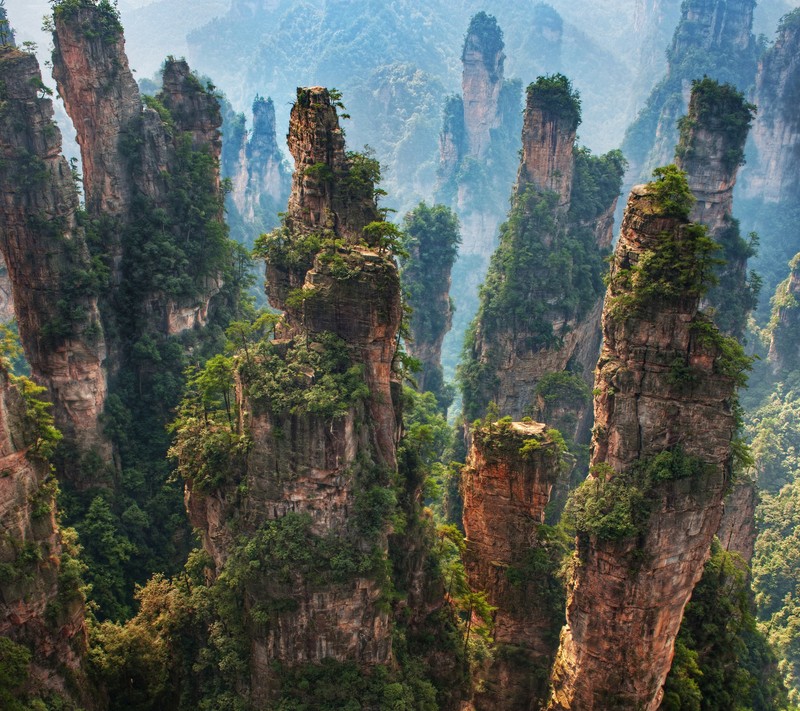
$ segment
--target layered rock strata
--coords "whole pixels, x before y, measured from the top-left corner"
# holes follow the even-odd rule
[[[744,360],[730,361],[725,352],[734,347],[699,310],[700,299],[708,281],[712,248],[702,228],[687,221],[688,209],[670,207],[664,181],[635,188],[629,200],[611,272],[603,317],[604,344],[596,372],[595,419],[591,476],[573,496],[571,506],[578,530],[576,564],[568,593],[567,618],[552,676],[553,691],[548,709],[658,709],[686,602],[703,571],[711,542],[720,525],[723,497],[731,472],[731,444],[736,428],[734,411],[737,380]]]
[[[271,304],[286,311],[277,328],[277,340],[237,355],[237,431],[247,436],[247,450],[220,484],[205,485],[198,469],[188,475],[187,506],[218,574],[238,556],[237,535],[258,541],[268,531],[302,527],[307,551],[333,546],[353,567],[338,570],[338,563],[322,553],[310,569],[299,564],[282,575],[264,576],[245,593],[244,610],[271,609],[269,621],[249,628],[252,692],[261,699],[274,692],[274,664],[291,666],[330,658],[366,666],[389,662],[392,656],[389,616],[381,602],[383,587],[378,570],[386,557],[389,523],[371,508],[378,491],[386,488],[396,468],[396,446],[399,434],[397,392],[392,371],[401,316],[399,279],[393,259],[376,236],[385,227],[375,203],[373,181],[376,167],[368,158],[348,157],[332,98],[325,88],[299,89],[291,115],[288,142],[296,167],[285,225],[266,238],[267,289]],[[263,567],[269,570],[276,560],[265,552]]]
[[[498,609],[494,616],[493,636],[497,647],[493,660],[481,674],[480,690],[474,701],[476,709],[535,709],[546,697],[546,675],[557,646],[558,630],[563,620],[563,608],[559,610],[560,584],[553,576],[554,565],[550,559],[544,524],[546,507],[561,473],[560,450],[542,423],[500,422],[476,427],[466,467],[463,471],[464,513],[463,521],[467,547],[464,559],[470,588],[486,592],[489,603]]]
[[[93,280],[92,265],[83,230],[78,223],[79,198],[70,168],[61,154],[61,135],[53,121],[52,101],[45,95],[36,57],[6,45],[0,48],[3,77],[3,109],[0,118],[0,147],[4,159],[0,168],[0,190],[3,196],[0,208],[0,246],[7,265],[20,336],[35,378],[47,387],[54,404],[54,417],[65,436],[83,451],[95,451],[104,458],[110,458],[110,446],[99,420],[107,392],[106,376],[103,364],[106,348]]]

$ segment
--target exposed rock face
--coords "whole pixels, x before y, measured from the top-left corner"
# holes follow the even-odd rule
[[[731,473],[731,443],[736,427],[733,411],[736,383],[725,360],[716,329],[698,308],[709,267],[691,270],[710,257],[701,231],[682,217],[672,216],[659,200],[657,183],[635,188],[629,200],[613,264],[603,317],[604,344],[596,373],[595,420],[592,455],[593,471],[572,500],[578,533],[576,566],[568,595],[567,619],[552,676],[553,692],[548,709],[655,710],[660,704],[663,684],[669,670],[683,610],[702,572],[712,539],[720,525],[724,490]],[[669,269],[681,269],[680,288],[670,290],[671,278],[657,266],[660,254],[672,253]],[[654,290],[639,291],[644,283]]]
[[[610,246],[617,193],[623,165],[616,153],[599,159],[573,146],[581,109],[566,77],[542,77],[528,88],[528,102],[524,118],[522,162],[512,206],[497,252],[493,256],[466,361],[461,365],[466,419],[480,418],[491,400],[497,403],[500,414],[519,419],[526,413],[564,429],[566,437],[588,440],[590,413],[588,394],[599,349],[603,251]],[[559,374],[560,381],[551,383],[558,390],[568,389],[577,396],[574,406],[561,402],[558,391],[536,392],[546,377]],[[600,190],[599,207],[582,202],[587,190]],[[537,395],[547,396],[547,407],[537,405]],[[564,404],[563,418],[548,419]],[[580,272],[588,276],[570,285]],[[573,181],[573,173],[580,176],[580,182]],[[604,174],[603,188],[597,180]],[[580,249],[566,245],[583,244]]]
[[[140,229],[140,223],[158,210],[188,228],[187,216],[174,206],[172,177],[186,170],[187,150],[207,153],[216,165],[221,154],[220,111],[216,98],[200,84],[184,60],[167,59],[163,69],[163,88],[154,107],[145,107],[125,54],[123,31],[114,12],[97,5],[76,8],[60,7],[55,12],[53,71],[58,89],[76,129],[81,148],[86,196],[86,209],[90,217],[110,226],[103,230],[103,252],[111,271],[112,285],[124,292],[131,292],[129,261],[140,258],[127,233]],[[205,325],[210,300],[220,289],[218,274],[204,272],[202,265],[194,264],[196,292],[190,296],[176,296],[142,283],[135,298],[141,306],[137,324],[114,325],[109,331],[149,331],[168,336]],[[109,369],[114,373],[125,358],[119,342],[110,343]],[[119,319],[113,312],[114,292],[106,296],[111,307],[103,309],[104,320]],[[212,191],[219,191],[219,170],[213,171]],[[215,215],[206,217],[223,222],[221,202]],[[185,135],[191,137],[188,148],[182,142]],[[122,320],[130,319],[132,314],[123,314]],[[130,300],[129,293],[121,299]]]
[[[746,90],[751,84],[755,75],[757,50],[755,37],[752,32],[752,18],[756,0],[690,0],[681,5],[681,18],[667,54],[668,64],[666,77],[655,86],[636,120],[628,129],[622,150],[630,163],[626,184],[649,178],[654,168],[671,161],[674,147],[678,141],[677,120],[686,113],[690,97],[692,81],[707,76],[721,82],[732,83],[738,90]]]
[[[556,192],[560,207],[568,207],[572,186],[573,164],[573,152],[580,116],[579,111],[560,112],[557,107],[549,104],[550,97],[547,91],[533,90],[533,85],[529,88],[522,132],[522,160],[519,171],[517,185],[518,191],[530,184],[542,192]]]
[[[0,147],[4,159],[0,174],[1,205],[0,210],[0,246],[7,264],[22,343],[35,377],[48,388],[54,404],[54,414],[58,428],[84,452],[93,450],[110,459],[110,446],[99,421],[107,390],[103,361],[106,351],[95,292],[91,284],[90,259],[83,232],[76,220],[78,196],[68,164],[61,154],[61,135],[53,122],[52,101],[37,96],[41,80],[36,57],[7,46],[0,48],[4,82],[3,110],[0,116]]]
[[[724,511],[721,524],[717,535],[723,548],[729,551],[739,553],[749,566],[753,557],[756,537],[755,513],[758,502],[758,492],[755,484],[751,481],[745,479],[736,482],[726,497],[724,503]]]
[[[740,235],[738,223],[733,217],[733,193],[739,166],[743,160],[745,143],[754,109],[734,87],[706,79],[694,82],[688,116],[680,122],[681,138],[676,150],[676,164],[687,172],[688,184],[697,201],[689,217],[692,221],[707,225],[711,237],[721,245],[724,263],[717,270],[720,285],[711,290],[705,305],[715,308],[715,321],[725,333],[742,339],[749,313],[757,304],[757,287],[748,282],[747,260],[753,251]]]
[[[26,402],[19,385],[13,382],[3,367],[0,373],[0,492],[0,524],[4,533],[0,549],[0,563],[3,573],[0,589],[0,634],[28,647],[32,651],[31,690],[40,693],[54,692],[69,697],[76,693],[87,697],[79,700],[89,706],[89,688],[81,662],[87,648],[83,597],[70,583],[60,577],[63,549],[55,511],[55,486],[49,464],[39,451],[36,427],[27,412]],[[67,677],[80,682],[67,687]]]
[[[494,20],[481,11],[473,17],[465,39],[462,55],[463,68],[462,81],[462,93],[464,105],[464,123],[468,154],[483,159],[490,145],[492,130],[498,128],[500,124],[499,102],[503,81],[505,55],[502,33]]]
[[[800,121],[797,116],[796,105],[796,87],[800,79],[800,13],[796,10],[782,21],[775,43],[764,55],[760,63],[756,79],[755,102],[759,108],[752,132],[753,142],[757,152],[757,160],[751,160],[745,176],[745,193],[748,197],[757,198],[771,205],[786,200],[797,201],[800,194],[800,179],[797,168],[800,145]]]
[[[800,253],[790,263],[791,272],[788,278],[778,286],[773,301],[773,311],[770,326],[770,337],[769,362],[774,373],[788,373],[800,367],[800,339],[797,334],[800,326]]]
[[[367,529],[363,523],[364,499],[374,487],[386,487],[395,468],[399,424],[392,367],[401,315],[399,280],[395,264],[364,227],[379,220],[371,177],[346,156],[334,104],[326,89],[299,89],[292,113],[288,141],[296,167],[288,214],[267,250],[267,291],[273,305],[286,310],[277,330],[279,339],[258,354],[241,354],[238,374],[239,428],[251,443],[235,474],[212,490],[191,478],[186,494],[190,514],[219,573],[237,549],[234,532],[255,539],[266,529],[290,525],[300,515],[308,524],[308,545],[337,542],[364,564],[366,552],[385,560],[389,529],[385,520]],[[250,628],[252,690],[257,699],[273,693],[273,663],[289,666],[331,658],[367,666],[392,660],[389,615],[381,605],[382,585],[375,569],[326,574],[325,561],[319,561],[312,572],[291,571],[289,583],[269,577],[247,593],[246,610],[282,603],[269,622]],[[280,399],[296,396],[307,401],[321,385],[346,377],[353,394],[341,394],[333,412],[321,400],[288,408]],[[265,392],[260,383],[267,382],[284,366],[297,374],[279,390]],[[334,350],[345,361],[330,372],[314,357],[328,357]]]
[[[498,422],[475,429],[467,466],[463,471],[464,515],[463,522],[467,546],[465,562],[470,588],[486,592],[490,604],[498,608],[494,620],[494,639],[498,647],[494,660],[485,672],[481,691],[475,699],[475,709],[536,709],[546,696],[546,674],[556,649],[558,629],[562,619],[547,601],[557,594],[558,583],[544,572],[547,559],[546,543],[539,532],[545,518],[545,509],[561,473],[559,447],[549,437],[543,424]]]
[[[253,125],[248,140],[242,144],[236,171],[232,177],[233,189],[231,196],[236,208],[246,223],[257,224],[264,219],[260,213],[268,209],[266,204],[283,211],[289,195],[290,177],[276,140],[275,112],[272,100],[257,97],[253,103]]]

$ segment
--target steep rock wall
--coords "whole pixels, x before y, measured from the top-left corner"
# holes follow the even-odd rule
[[[0,119],[0,144],[4,159],[0,174],[2,195],[0,245],[7,265],[22,344],[35,377],[47,387],[53,401],[55,421],[64,434],[84,452],[95,450],[101,457],[110,458],[110,446],[99,420],[108,388],[103,364],[106,348],[94,287],[91,262],[82,228],[77,221],[78,196],[68,163],[61,155],[61,135],[53,121],[52,100],[39,96],[42,84],[36,57],[6,46],[0,51],[4,80],[3,110]],[[77,478],[81,472],[73,471],[70,476]]]
[[[738,365],[726,363],[717,329],[697,310],[710,270],[710,245],[701,230],[687,221],[688,210],[672,212],[661,203],[663,183],[637,187],[630,196],[615,256],[603,316],[604,345],[596,372],[595,423],[592,453],[593,470],[571,503],[578,533],[576,563],[568,595],[567,618],[552,676],[551,709],[658,709],[684,607],[703,569],[712,538],[719,528],[723,497],[731,470],[731,443],[736,427],[733,411]],[[667,271],[680,265],[680,288],[671,289],[675,276],[661,271],[659,255],[672,254]]]
[[[558,606],[547,602],[558,598],[559,583],[546,570],[548,566],[547,540],[542,531],[546,507],[562,472],[559,445],[549,437],[544,424],[496,422],[474,429],[471,450],[463,473],[464,509],[463,523],[466,539],[465,567],[471,589],[486,592],[489,603],[497,608],[494,618],[493,637],[498,646],[493,660],[481,674],[482,682],[475,699],[475,709],[535,709],[546,696],[546,674],[555,652],[560,620]]]

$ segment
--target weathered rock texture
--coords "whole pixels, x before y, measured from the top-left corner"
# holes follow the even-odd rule
[[[774,297],[772,316],[769,327],[770,335],[769,363],[774,373],[779,374],[787,374],[800,367],[800,340],[798,336],[800,325],[800,253],[790,263],[791,274],[778,286]]]
[[[782,20],[774,45],[765,53],[760,62],[756,78],[755,101],[759,110],[751,133],[756,153],[745,174],[744,186],[747,197],[758,198],[769,205],[789,200],[797,201],[800,194],[800,176],[797,169],[800,146],[800,119],[797,114],[797,87],[800,82],[800,13],[796,10]]]
[[[654,168],[670,162],[679,137],[677,123],[680,117],[686,113],[690,97],[692,81],[707,76],[718,81],[730,83],[743,92],[752,84],[755,75],[757,50],[755,37],[752,32],[752,18],[756,0],[690,0],[681,5],[681,17],[667,53],[668,66],[666,76],[655,86],[636,120],[628,129],[622,149],[629,163],[626,181],[627,185],[649,178]]]
[[[728,551],[739,553],[745,561],[749,565],[753,557],[756,537],[755,511],[758,504],[758,490],[753,482],[745,478],[740,481],[736,481],[732,488],[725,498],[723,516],[717,535],[722,546]]]
[[[604,343],[596,374],[595,421],[592,456],[593,472],[578,492],[576,565],[568,594],[567,619],[552,676],[553,693],[548,708],[593,710],[656,709],[659,705],[684,607],[702,573],[712,539],[719,527],[724,493],[731,471],[731,443],[735,430],[735,381],[727,373],[717,330],[698,309],[704,279],[708,279],[708,266],[683,277],[678,291],[668,286],[676,276],[652,267],[667,250],[673,255],[667,270],[695,265],[703,258],[702,233],[685,218],[666,215],[652,185],[635,187],[628,202],[604,308],[603,329]],[[627,517],[628,525],[618,528],[618,515]],[[644,283],[655,287],[655,291],[639,291]]]
[[[486,592],[489,603],[497,608],[494,618],[494,641],[498,645],[493,661],[481,674],[480,690],[475,699],[475,709],[536,709],[546,697],[548,671],[557,646],[559,628],[563,621],[563,607],[559,611],[560,585],[546,570],[550,567],[546,542],[541,532],[546,507],[561,473],[559,445],[549,437],[544,424],[499,422],[474,429],[472,447],[463,473],[464,513],[463,521],[467,547],[464,560],[471,589]]]
[[[0,146],[3,156],[0,178],[2,201],[0,208],[0,248],[6,261],[22,343],[35,378],[47,387],[54,404],[55,421],[66,437],[83,451],[95,450],[105,458],[110,458],[110,446],[99,421],[107,391],[104,363],[106,348],[91,275],[91,262],[83,231],[77,222],[78,196],[69,166],[61,154],[61,135],[53,121],[52,100],[41,96],[41,77],[35,56],[6,46],[0,47],[3,81],[2,109],[0,115]]]
[[[34,695],[54,693],[67,697],[84,696],[76,700],[91,708],[90,692],[82,662],[87,646],[83,599],[76,586],[78,581],[62,574],[63,545],[56,519],[55,500],[56,486],[47,460],[43,458],[36,423],[29,413],[21,381],[14,382],[3,366],[0,372],[0,524],[4,533],[0,546],[0,634],[30,649],[33,661],[30,670],[29,691]]]
[[[565,436],[588,439],[590,412],[588,395],[599,348],[603,257],[611,242],[613,218],[622,172],[622,160],[616,153],[598,159],[574,146],[576,128],[580,120],[580,106],[565,76],[542,77],[528,88],[528,103],[524,118],[522,164],[508,220],[501,235],[501,243],[492,260],[482,296],[480,309],[467,343],[467,356],[461,367],[466,419],[480,418],[491,400],[497,404],[500,414],[519,418],[528,413],[541,420],[563,408],[563,416],[546,422],[564,429]],[[559,382],[550,382],[547,391],[536,392],[545,377],[558,375]],[[590,205],[585,200],[586,191],[598,192],[598,199]],[[576,402],[569,404],[560,397],[562,391]],[[548,396],[543,401],[537,404],[537,395]]]
[[[276,213],[285,209],[289,194],[291,177],[277,143],[274,104],[270,98],[256,97],[253,103],[253,124],[249,135],[243,134],[236,158],[235,165],[231,166],[230,176],[232,184],[231,200],[243,222],[248,225],[273,227],[272,221]]]
[[[739,167],[744,160],[744,147],[754,109],[734,87],[706,78],[693,83],[688,115],[680,122],[681,137],[676,150],[676,164],[687,172],[688,184],[697,201],[689,217],[694,221],[707,226],[711,237],[721,245],[720,258],[726,262],[717,269],[719,284],[711,290],[703,307],[711,306],[715,312],[715,322],[727,334],[742,339],[749,313],[756,305],[758,288],[748,280],[747,261],[753,251],[741,237],[738,222],[733,217],[733,192]]]
[[[163,88],[156,101],[145,107],[124,52],[124,38],[118,20],[101,7],[89,5],[77,8],[56,8],[55,17],[53,72],[61,96],[76,129],[83,162],[86,209],[91,218],[105,222],[102,232],[104,258],[110,268],[112,284],[119,288],[108,296],[108,302],[131,299],[131,261],[140,257],[128,234],[139,229],[142,221],[157,211],[164,211],[180,226],[170,225],[171,229],[189,229],[187,217],[175,204],[171,176],[186,170],[188,151],[206,153],[216,165],[221,149],[219,104],[213,94],[203,87],[183,60],[167,59],[163,71]],[[193,264],[195,287],[189,294],[174,294],[153,284],[139,284],[136,299],[144,312],[133,329],[173,335],[205,324],[210,300],[219,290],[218,275],[205,270],[202,257]],[[110,370],[115,372],[123,359],[120,342],[111,344]],[[110,312],[131,309],[116,303],[103,311],[105,321],[119,317]],[[219,172],[213,170],[211,190],[219,191]],[[205,217],[222,222],[222,205],[216,214]],[[128,322],[122,329],[116,324],[110,331],[133,330]],[[183,144],[185,135],[189,137],[188,147]]]
[[[291,115],[288,143],[297,168],[284,226],[272,234],[266,250],[268,295],[273,305],[285,310],[274,344],[265,344],[258,354],[248,351],[239,355],[237,395],[240,428],[252,443],[234,474],[212,489],[190,474],[186,497],[190,515],[219,574],[236,550],[236,535],[256,539],[265,528],[285,526],[297,516],[307,517],[309,545],[325,540],[346,544],[347,555],[386,557],[389,526],[384,519],[367,530],[363,521],[377,487],[386,488],[395,469],[399,424],[392,367],[401,315],[399,279],[394,262],[363,228],[382,219],[375,204],[372,179],[347,155],[333,102],[326,89],[299,89]],[[290,666],[330,658],[366,666],[389,662],[392,657],[389,615],[380,603],[383,590],[378,573],[372,568],[325,577],[326,561],[315,561],[314,571],[292,570],[288,580],[267,576],[246,593],[245,610],[282,603],[266,623],[247,628],[251,649],[251,684],[255,697],[263,698],[273,692],[275,662]],[[331,378],[343,377],[345,372],[356,379],[356,394],[341,394],[333,412],[319,401],[287,407],[280,398],[309,398]],[[333,373],[314,363],[315,354],[325,357],[336,347],[346,363]],[[275,378],[276,368],[298,368],[293,379],[266,393],[261,384]],[[313,359],[303,366],[300,357]]]

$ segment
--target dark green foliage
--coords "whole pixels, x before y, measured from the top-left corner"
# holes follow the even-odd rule
[[[737,554],[726,552],[715,539],[709,561],[687,607],[676,644],[675,658],[665,685],[665,694],[661,709],[665,711],[715,711],[741,709],[753,711],[777,711],[787,708],[787,695],[777,674],[776,660],[763,635],[757,627],[752,612],[746,565]]]
[[[495,58],[504,48],[503,33],[498,25],[495,17],[482,11],[474,15],[471,20],[467,31],[466,38],[474,38],[475,45],[482,53],[487,70],[493,71]],[[462,53],[462,62],[465,59],[468,45],[466,40]]]
[[[31,659],[31,654],[28,649],[15,643],[9,638],[0,636],[0,705],[6,711],[32,711],[32,707],[20,700],[24,695],[21,688],[28,680],[28,669]]]
[[[82,28],[87,38],[92,39],[98,37],[108,43],[117,41],[122,35],[122,27],[119,12],[116,6],[116,1],[104,0],[50,0],[52,5],[55,18],[68,18],[74,16],[79,10],[89,8],[98,10],[94,15],[95,22],[93,26],[86,25]]]
[[[592,477],[588,479],[570,495],[565,514],[580,536],[595,536],[601,540],[625,540],[640,535],[645,531],[655,499],[659,496],[659,485],[663,482],[703,476],[709,468],[702,460],[685,454],[679,446],[653,456],[636,462],[623,472],[616,472],[606,465],[600,465],[594,469]]]
[[[744,162],[744,146],[756,109],[755,105],[748,103],[743,94],[730,84],[722,84],[706,76],[700,80],[696,79],[692,81],[692,104],[694,114],[683,117],[678,123],[681,138],[676,148],[676,156],[690,161],[696,148],[691,143],[691,132],[698,125],[705,129],[724,136],[726,150],[723,160],[724,166],[731,171]]]
[[[571,82],[565,75],[559,73],[540,77],[527,87],[527,96],[528,106],[541,110],[546,117],[562,122],[573,131],[577,128],[581,120],[581,103],[579,93],[573,89]]]

